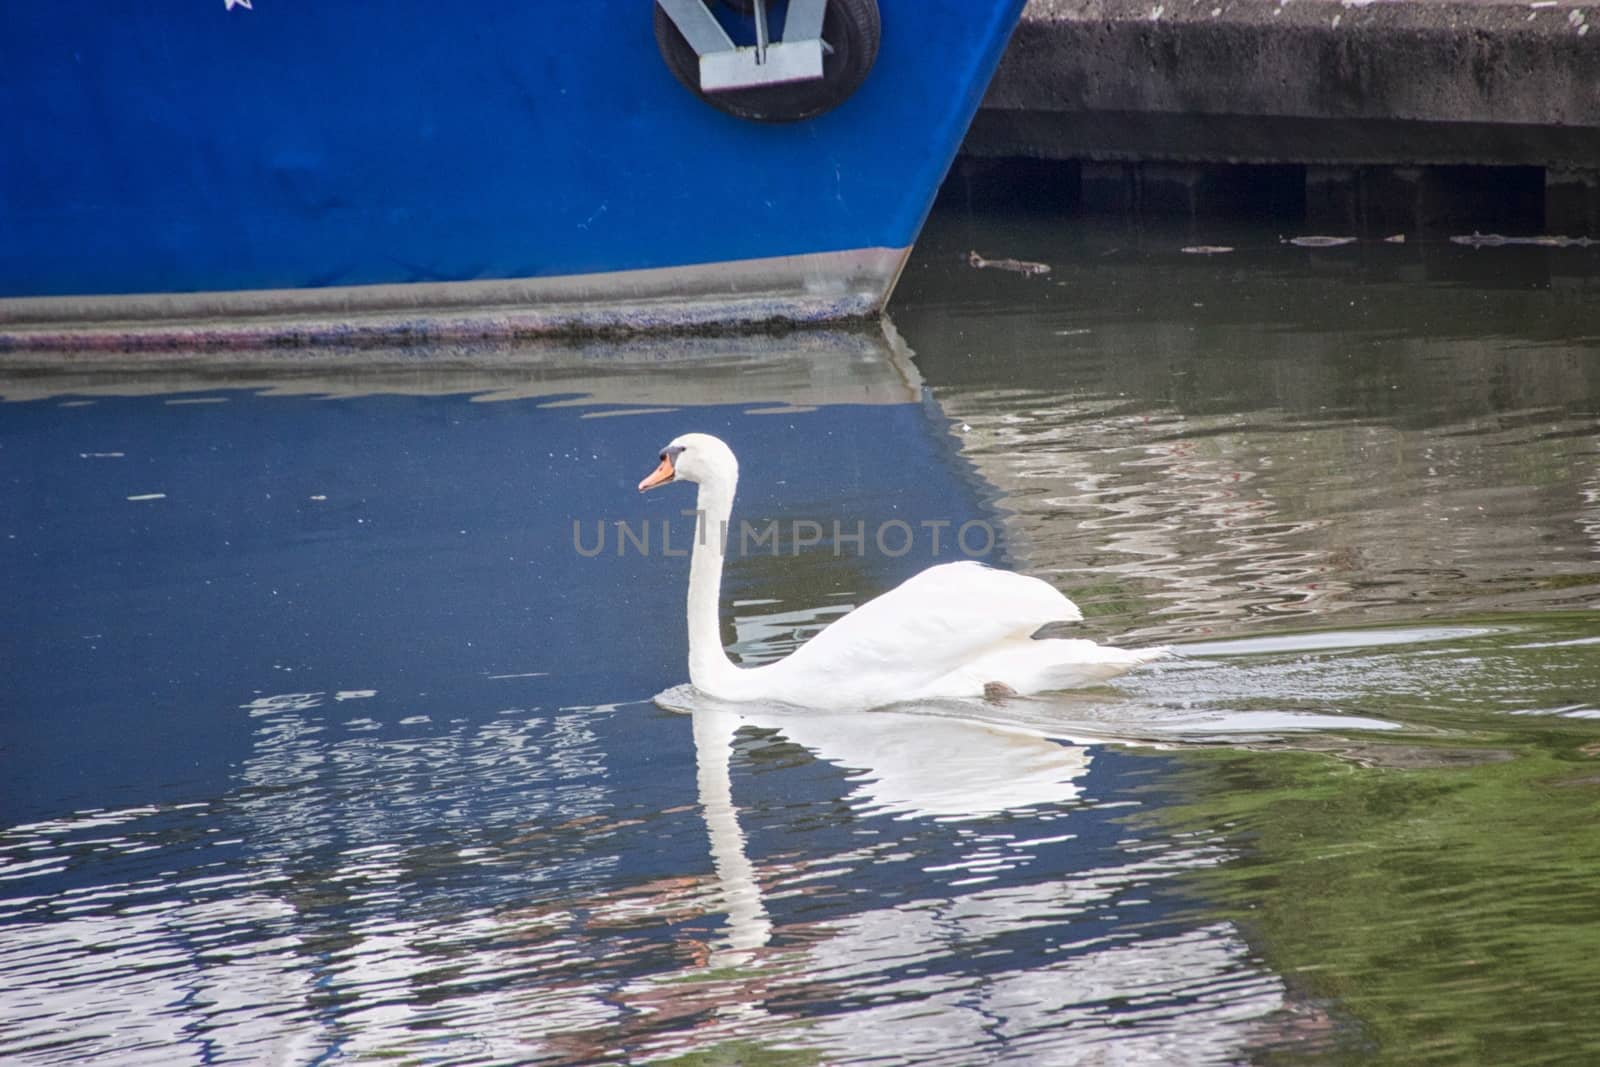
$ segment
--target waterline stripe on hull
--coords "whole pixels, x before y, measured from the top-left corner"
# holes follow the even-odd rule
[[[909,350],[886,318],[860,328],[816,327],[789,333],[775,346],[769,338],[728,332],[571,339],[460,340],[437,343],[215,349],[199,359],[187,349],[90,350],[71,353],[14,351],[0,355],[0,404],[49,398],[131,396],[239,390],[275,395],[314,395],[326,397],[471,395],[477,401],[540,399],[541,406],[587,408],[604,415],[705,405],[738,405],[752,415],[792,410],[791,404],[921,404],[923,386]]]
[[[220,292],[0,298],[0,351],[100,348],[235,347],[293,344],[356,344],[463,337],[502,337],[752,326],[778,320],[802,324],[880,314],[909,253],[909,246],[806,254],[718,263],[556,277]]]

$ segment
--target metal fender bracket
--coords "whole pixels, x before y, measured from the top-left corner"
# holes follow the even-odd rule
[[[765,0],[752,0],[757,39],[755,46],[736,46],[703,0],[656,0],[659,5],[698,56],[700,89],[708,93],[819,79],[823,77],[823,57],[826,46],[821,37],[827,0],[790,0],[780,41],[769,40]]]

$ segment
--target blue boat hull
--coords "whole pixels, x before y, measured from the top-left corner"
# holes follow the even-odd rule
[[[714,111],[672,79],[656,49],[649,5],[639,0],[443,7],[414,0],[342,4],[165,0],[94,18],[69,5],[8,5],[0,38],[0,113],[7,115],[9,149],[0,156],[0,344],[96,343],[141,337],[256,339],[286,332],[508,332],[864,315],[882,306],[1019,15],[1022,0],[880,0],[884,40],[864,86],[836,110],[804,122],[768,126]]]

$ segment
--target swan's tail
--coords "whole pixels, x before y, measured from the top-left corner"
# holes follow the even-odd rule
[[[1098,644],[1086,639],[1053,638],[1012,642],[960,668],[934,687],[949,695],[1010,690],[1018,695],[1081,688],[1100,684],[1169,653],[1167,646],[1144,649],[1126,649]]]
[[[1045,647],[1034,653],[1037,658],[1037,671],[1026,688],[1013,686],[1023,692],[1044,692],[1085,687],[1102,683],[1144,664],[1168,655],[1170,650],[1165,646],[1143,649],[1129,649],[1100,645],[1084,639],[1051,639],[1034,643]]]

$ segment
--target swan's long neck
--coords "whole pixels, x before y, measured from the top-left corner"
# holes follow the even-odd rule
[[[699,485],[695,538],[691,560],[687,605],[690,681],[698,690],[714,695],[722,695],[739,671],[728,658],[722,645],[719,616],[720,584],[724,563],[725,543],[736,484],[736,475],[730,478],[707,479]]]

